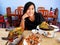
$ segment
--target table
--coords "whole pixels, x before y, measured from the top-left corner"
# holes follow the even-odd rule
[[[41,44],[42,45],[60,45],[60,42],[59,44],[57,40],[56,42],[56,38],[60,38],[60,32],[56,32],[55,35],[57,35],[53,38],[51,38],[43,37]],[[31,31],[24,31],[23,36],[25,37],[31,33]],[[23,44],[23,40],[19,42],[20,43],[16,45],[23,45],[22,42]]]
[[[4,28],[0,28],[0,45],[5,45],[7,41],[8,40],[2,40],[2,37],[7,37],[9,33],[10,32],[5,30],[7,29]]]
[[[42,42],[39,43],[42,45],[60,45],[60,42],[59,44],[56,40],[56,38],[60,38],[60,32],[56,32],[55,34],[57,35],[53,38],[51,38],[43,37]],[[3,28],[0,28],[0,45],[5,45],[7,41],[8,40],[2,40],[2,37],[7,37],[9,33],[9,31],[4,31],[7,29]],[[31,34],[31,31],[25,30],[23,33],[24,38],[30,34]],[[22,45],[23,41],[23,38],[22,41],[21,41],[16,45]]]

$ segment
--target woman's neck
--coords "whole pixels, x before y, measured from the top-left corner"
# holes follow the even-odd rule
[[[30,17],[29,16],[29,20],[33,22],[35,19],[35,15],[34,15]]]

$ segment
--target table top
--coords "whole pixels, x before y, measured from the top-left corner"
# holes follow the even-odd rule
[[[56,32],[55,35],[55,37],[53,38],[49,38],[44,36],[42,39],[42,42],[40,42],[40,45],[60,45],[60,43],[55,39],[60,38],[60,32]],[[24,31],[23,36],[25,37],[31,33],[31,31]],[[23,45],[23,41],[24,40],[20,41],[18,45]]]
[[[60,38],[60,32],[56,32],[55,35],[55,37],[53,38],[48,38],[44,36],[42,39],[42,42],[39,43],[42,45],[60,45],[60,43],[55,39]],[[9,33],[9,31],[5,31],[5,29],[4,28],[0,28],[0,45],[5,45],[7,41],[8,40],[2,40],[2,37],[7,37]],[[23,45],[23,39],[27,36],[32,33],[30,32],[32,31],[25,30],[23,33],[24,38],[23,37],[22,41],[21,41],[16,45]]]
[[[4,28],[0,28],[0,45],[5,45],[7,41],[8,40],[2,40],[2,37],[7,37],[9,33],[10,32],[5,30],[7,29]]]

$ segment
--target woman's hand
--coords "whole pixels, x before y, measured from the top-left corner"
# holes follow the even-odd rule
[[[22,27],[22,33],[24,31],[25,27],[25,18],[30,17],[25,13],[22,17],[20,25],[21,29]]]
[[[28,17],[30,17],[25,13],[22,17],[23,20]]]

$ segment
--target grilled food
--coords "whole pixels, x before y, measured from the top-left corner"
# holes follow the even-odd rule
[[[44,22],[42,22],[39,26],[40,29],[48,31],[49,29],[49,31],[54,29],[54,27],[50,26],[48,23]]]
[[[21,27],[19,27],[15,28],[15,29],[10,31],[9,35],[9,39],[17,37],[15,38],[19,38],[19,35],[22,35],[23,31],[22,33],[21,29],[22,31]]]
[[[39,28],[48,29],[49,29],[49,27],[48,23],[44,22],[42,22],[39,26]]]
[[[38,34],[32,34],[30,35],[26,38],[25,38],[28,45],[38,45],[39,42],[40,44],[41,40],[41,36]]]

